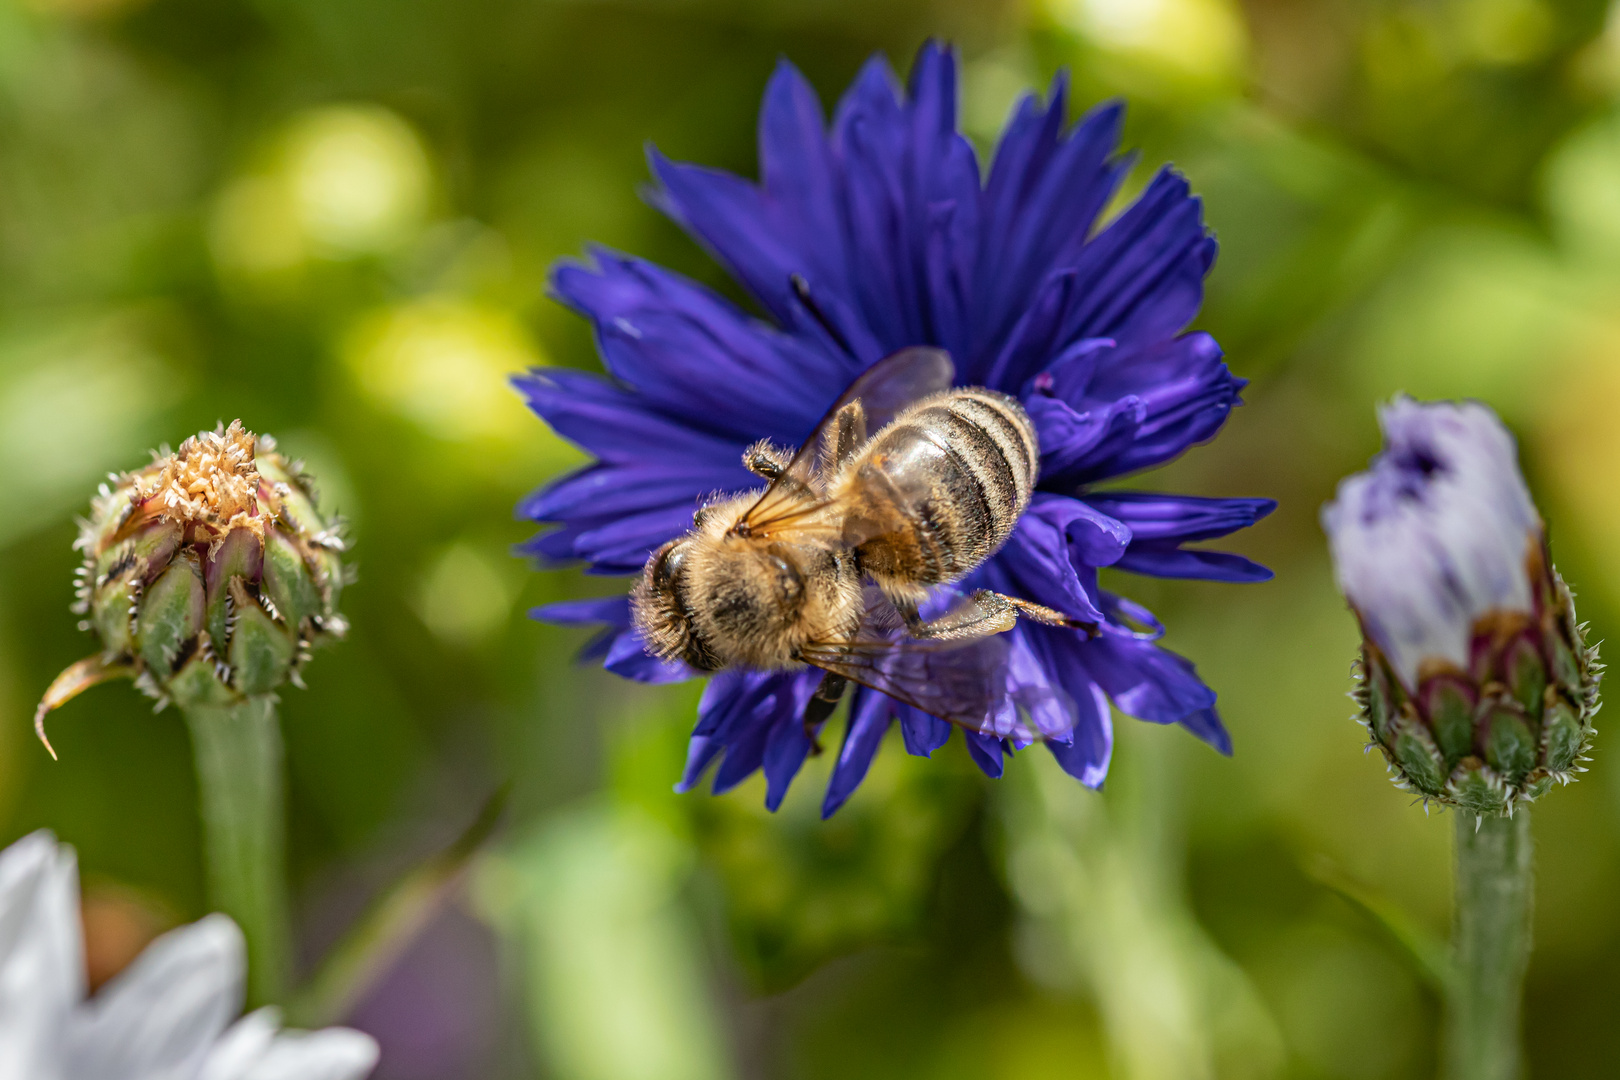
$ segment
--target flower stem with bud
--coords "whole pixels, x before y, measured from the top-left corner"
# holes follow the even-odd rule
[[[254,1005],[283,1000],[290,971],[288,913],[285,888],[283,821],[283,751],[274,697],[265,694],[230,704],[188,704],[181,709],[191,734],[199,791],[211,906],[231,916],[243,930],[248,946],[249,998]]]
[[[1422,798],[1456,808],[1454,924],[1451,961],[1442,980],[1446,1006],[1445,1071],[1446,1080],[1514,1080],[1522,1074],[1520,1002],[1530,955],[1533,859],[1529,804],[1579,776],[1593,737],[1603,665],[1575,614],[1573,594],[1553,565],[1545,528],[1519,471],[1515,441],[1496,415],[1481,403],[1420,403],[1401,396],[1379,413],[1386,444],[1366,472],[1347,478],[1323,513],[1339,583],[1363,630],[1361,682],[1356,694],[1373,744],[1380,747],[1398,785]]]
[[[289,968],[289,933],[284,878],[283,757],[275,694],[286,683],[302,686],[299,672],[315,643],[343,635],[346,625],[336,606],[345,577],[339,526],[319,512],[310,479],[277,451],[273,438],[256,436],[236,422],[186,440],[176,452],[160,451],[149,466],[116,477],[98,495],[76,545],[84,554],[75,607],[101,648],[61,673],[43,697],[34,721],[42,742],[46,715],[88,688],[111,678],[127,677],[162,706],[173,702],[186,717],[194,747],[211,903],[237,920],[247,938],[254,1003],[283,1000]]]
[[[1447,996],[1445,1080],[1513,1080],[1523,1074],[1520,1037],[1522,985],[1530,957],[1533,892],[1533,847],[1529,809],[1521,805],[1511,817],[1456,814],[1456,880],[1453,950],[1454,977]]]

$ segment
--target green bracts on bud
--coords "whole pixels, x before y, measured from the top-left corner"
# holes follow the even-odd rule
[[[316,641],[345,632],[337,601],[344,578],[338,529],[320,515],[308,479],[276,451],[274,440],[247,432],[239,421],[185,441],[176,453],[160,453],[148,467],[115,477],[95,499],[76,546],[85,553],[74,609],[100,640],[100,653],[70,667],[49,688],[35,718],[41,733],[44,716],[92,684],[125,675],[162,704],[229,706],[300,681],[298,671]]]
[[[1384,753],[1398,784],[1423,797],[1481,816],[1511,813],[1515,803],[1533,801],[1557,783],[1569,783],[1579,772],[1592,736],[1602,666],[1575,618],[1571,593],[1539,547],[1526,560],[1534,593],[1531,613],[1495,612],[1475,621],[1466,671],[1444,661],[1425,661],[1414,691],[1405,686],[1370,635],[1364,638],[1356,698],[1373,741]]]

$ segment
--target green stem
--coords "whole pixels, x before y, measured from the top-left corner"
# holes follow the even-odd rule
[[[1453,939],[1454,979],[1448,999],[1447,1080],[1514,1080],[1524,1074],[1519,1030],[1522,987],[1531,949],[1531,911],[1533,899],[1533,848],[1529,810],[1521,805],[1511,818],[1489,817],[1480,820],[1467,813],[1456,813],[1456,876]]]
[[[248,953],[248,994],[250,1006],[283,1001],[289,972],[288,929],[283,850],[284,808],[282,747],[274,698],[266,694],[231,705],[195,704],[182,707],[192,736],[200,795],[210,904],[235,919],[245,935]]]

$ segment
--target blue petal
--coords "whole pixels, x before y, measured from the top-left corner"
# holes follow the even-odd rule
[[[984,194],[984,235],[995,242],[982,244],[977,279],[981,286],[974,308],[980,346],[970,365],[970,374],[982,379],[993,351],[1013,336],[1012,328],[1055,271],[1072,266],[1086,243],[1099,213],[1115,192],[1125,171],[1124,163],[1110,161],[1118,146],[1124,108],[1116,102],[1102,106],[1085,115],[1066,136],[1061,134],[1066,104],[1066,78],[1060,74],[1055,80],[1044,111],[1031,95],[1022,100],[998,146]]]
[[[1026,513],[1020,520],[1008,542],[983,571],[991,577],[1004,577],[1006,586],[997,581],[988,587],[1049,606],[1078,621],[1094,623],[1103,621],[1103,614],[1087,591],[1088,581],[1081,579],[1072,559],[1069,542],[1063,531],[1040,515]]]
[[[793,324],[798,310],[789,283],[795,272],[807,278],[819,293],[851,297],[840,200],[843,178],[827,138],[822,111],[813,89],[797,70],[784,59],[768,83],[759,123],[761,186],[756,186],[724,171],[673,163],[652,150],[648,159],[661,187],[656,198],[661,208],[709,248],[723,265],[783,324]]]
[[[1133,546],[1114,564],[1116,568],[1140,574],[1164,578],[1212,580],[1233,583],[1256,583],[1271,580],[1274,575],[1269,568],[1234,553],[1179,548],[1173,544],[1147,543]]]
[[[1106,491],[1085,495],[1085,501],[1098,510],[1128,524],[1135,539],[1143,541],[1173,540],[1183,542],[1221,537],[1254,524],[1276,509],[1276,500],[1249,498],[1213,498],[1131,491]]]
[[[1257,582],[1271,579],[1272,571],[1241,556],[1220,552],[1180,549],[1182,543],[1219,537],[1249,526],[1275,509],[1276,502],[1266,499],[1215,499],[1152,493],[1112,491],[1085,496],[1087,503],[1132,525],[1133,543],[1115,566],[1133,572],[1168,578],[1191,578],[1237,582]]]
[[[1009,634],[1010,644],[1008,652],[1008,703],[1027,716],[1027,727],[1034,733],[1047,738],[1069,739],[1080,718],[1073,697],[1059,682],[1057,670],[1048,664],[1031,639],[1026,624],[1015,627]]]
[[[976,765],[990,778],[995,779],[1002,777],[1004,769],[1004,741],[994,736],[971,731],[963,731],[970,756]]]
[[[1087,683],[1091,692],[1077,702],[1081,715],[1068,741],[1047,740],[1046,746],[1063,769],[1088,787],[1100,788],[1105,780],[1111,760],[1113,736],[1109,702],[1101,688],[1094,683]]]
[[[1148,608],[1125,597],[1107,591],[1099,590],[1099,605],[1110,620],[1099,628],[1102,633],[1148,641],[1156,641],[1163,637],[1166,629]]]
[[[627,593],[613,596],[598,598],[556,602],[531,609],[530,616],[538,620],[565,626],[605,624],[620,629],[630,626],[629,599]]]
[[[741,717],[747,719],[744,706],[759,683],[770,674],[733,669],[716,673],[705,687],[698,705],[698,722],[693,731],[694,736],[714,737],[723,741],[732,735]]]
[[[928,757],[948,741],[953,728],[950,723],[907,705],[895,705],[895,713],[899,720],[905,749],[910,755]]]
[[[1046,740],[1048,747],[1064,768],[1090,786],[1099,786],[1106,774],[1113,744],[1112,722],[1106,692],[1092,677],[1082,657],[1090,645],[1085,635],[1069,630],[1021,623],[1013,632],[1023,637],[1041,665],[1065,692],[1066,705],[1073,713],[1073,723],[1066,735]]]
[[[695,786],[707,766],[724,751],[711,788],[716,795],[728,791],[764,765],[767,775],[767,807],[776,810],[802,763],[809,744],[802,731],[802,712],[821,675],[817,671],[763,672],[731,670],[716,674],[705,691],[699,706],[699,716],[688,757],[688,767],[677,790],[682,792]]]
[[[823,112],[814,90],[794,66],[781,60],[767,88],[759,122],[760,168],[763,189],[762,210],[783,240],[772,245],[771,235],[760,229],[724,247],[732,253],[757,245],[771,257],[749,260],[763,266],[763,272],[738,274],[740,279],[780,319],[787,321],[794,306],[787,278],[796,271],[819,283],[835,283],[840,294],[847,295],[845,246],[838,201],[841,179],[827,137]]]
[[[1220,349],[1208,335],[1195,333],[1138,349],[1122,348],[1101,360],[1084,388],[1054,385],[1051,392],[1063,397],[1033,396],[1025,400],[1042,438],[1043,456],[1040,485],[1049,490],[1071,491],[1080,485],[1160,464],[1214,436],[1238,402],[1244,382],[1234,377],[1222,360]]]
[[[718,466],[733,465],[740,460],[742,441],[720,437],[692,426],[687,420],[661,413],[653,402],[625,390],[600,377],[565,368],[541,368],[512,378],[512,383],[525,397],[530,407],[560,436],[605,462],[634,463],[656,456],[666,461],[704,462]]]
[[[827,354],[750,317],[737,306],[689,280],[642,260],[596,249],[592,266],[565,265],[553,273],[552,286],[558,299],[592,320],[602,360],[609,372],[657,406],[664,414],[682,417],[689,425],[746,443],[761,437],[791,433],[800,439],[807,436],[826,407],[847,386],[851,373],[847,359]]]
[[[712,492],[741,490],[759,484],[759,480],[740,465],[737,461],[722,467],[705,461],[648,461],[627,465],[593,464],[550,483],[519,503],[518,515],[536,521],[563,521],[575,516],[604,517],[647,510],[678,503],[695,506],[698,500]]]
[[[660,186],[653,196],[656,205],[707,247],[722,265],[785,322],[788,312],[790,275],[811,269],[799,263],[796,252],[786,245],[764,203],[760,191],[746,180],[722,170],[671,161],[649,147],[648,163]]]
[[[724,750],[724,744],[719,740],[711,736],[693,734],[689,742],[687,757],[681,779],[674,787],[675,792],[684,794],[694,788],[708,767]]]
[[[1035,395],[1024,403],[1036,429],[1041,455],[1039,482],[1049,490],[1072,490],[1084,482],[1078,479],[1094,471],[1097,460],[1110,461],[1120,448],[1131,445],[1147,414],[1146,405],[1135,395],[1102,404],[1083,412],[1056,398]]]
[[[1196,314],[1203,298],[1203,280],[1214,260],[1216,245],[1203,224],[1200,200],[1191,195],[1185,179],[1167,166],[1157,174],[1139,198],[1080,252],[1073,264],[1078,276],[1077,303],[1066,319],[1069,341],[1085,337],[1110,337],[1125,345],[1161,340],[1182,330]]]
[[[829,780],[821,812],[823,819],[828,818],[843,805],[865,777],[889,727],[895,704],[883,694],[861,687],[854,694],[849,707],[849,719],[843,743]]]
[[[579,532],[572,539],[571,556],[589,561],[597,572],[633,574],[641,570],[651,552],[667,541],[690,529],[695,503],[685,503],[612,519]]]
[[[1225,756],[1231,757],[1233,750],[1232,741],[1214,707],[1192,713],[1178,721],[1181,726]]]
[[[1073,498],[1038,491],[1033,497],[1027,513],[1035,515],[1058,530],[1067,541],[1069,554],[1083,565],[1095,567],[1111,565],[1123,555],[1133,538],[1133,530],[1129,525],[1088,502]]]
[[[613,673],[634,681],[650,684],[664,684],[684,681],[699,676],[699,672],[682,662],[661,661],[648,653],[644,641],[638,633],[628,629],[616,635],[603,658],[603,667]]]
[[[1126,638],[1105,635],[1085,643],[1076,654],[1092,677],[1106,692],[1115,705],[1130,716],[1157,723],[1177,723],[1193,713],[1213,707],[1215,693],[1202,683],[1189,661],[1154,644]]]
[[[772,729],[783,710],[779,707],[785,690],[785,677],[780,673],[749,673],[747,685],[732,704],[724,726],[724,755],[715,773],[711,790],[715,794],[724,793],[742,782],[763,764],[766,745]]]
[[[793,779],[797,774],[811,747],[811,740],[805,732],[801,716],[820,676],[813,680],[800,680],[794,689],[802,692],[802,700],[798,695],[792,698],[795,708],[789,713],[780,717],[772,727],[766,747],[763,765],[767,780],[766,808],[773,812],[778,809]]]

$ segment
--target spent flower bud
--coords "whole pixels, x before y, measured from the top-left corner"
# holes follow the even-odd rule
[[[1422,796],[1481,815],[1510,813],[1515,803],[1534,799],[1577,774],[1593,733],[1601,666],[1575,618],[1572,595],[1550,561],[1543,526],[1519,471],[1513,439],[1490,409],[1478,403],[1421,403],[1401,396],[1379,412],[1386,444],[1367,471],[1345,479],[1323,514],[1339,585],[1364,630],[1356,697],[1373,741],[1384,752],[1398,784]]]
[[[347,627],[336,606],[344,579],[339,528],[320,514],[309,478],[278,452],[272,437],[255,436],[236,421],[185,440],[176,452],[158,451],[147,467],[113,477],[101,488],[74,546],[84,553],[73,609],[100,640],[101,651],[71,666],[50,686],[35,717],[42,741],[44,716],[86,688],[112,677],[128,676],[160,703],[227,705],[271,692],[288,680],[300,686],[299,669],[317,639],[341,635]]]

